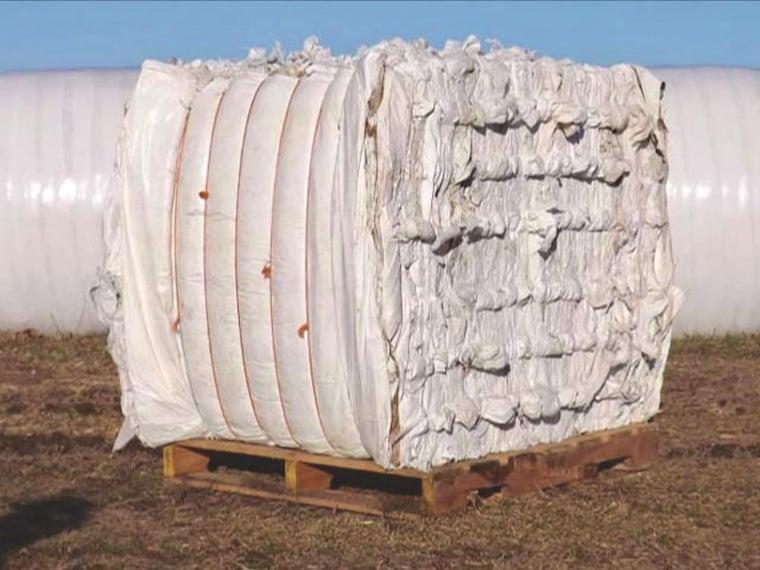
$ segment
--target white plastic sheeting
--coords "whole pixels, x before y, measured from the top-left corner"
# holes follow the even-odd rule
[[[126,423],[118,444],[135,432],[150,445],[195,435],[237,438],[342,455],[366,455],[350,410],[345,378],[336,378],[335,322],[325,292],[314,293],[319,284],[331,288],[330,258],[319,264],[319,253],[307,261],[306,248],[332,239],[330,199],[311,191],[316,184],[326,188],[335,168],[339,114],[350,75],[346,67],[328,57],[323,65],[310,65],[308,77],[293,63],[283,73],[269,74],[266,62],[256,59],[237,65],[179,67],[151,62],[145,64],[127,115],[119,162],[120,192],[112,194],[113,239],[109,239],[108,282],[120,291],[123,303],[115,305],[111,334],[112,352],[122,375]],[[328,328],[322,336],[312,335],[307,324],[325,323]],[[318,296],[306,311],[308,296]]]
[[[255,55],[241,63],[145,64],[131,101],[119,147],[117,181],[108,210],[106,283],[115,294],[102,308],[112,319],[110,345],[121,374],[125,423],[117,447],[134,434],[149,446],[194,436],[232,438],[347,456],[370,456],[381,465],[422,468],[644,420],[656,413],[672,323],[681,295],[674,286],[665,194],[665,132],[660,116],[661,83],[643,69],[625,65],[607,69],[556,61],[496,45],[487,53],[472,39],[436,52],[422,44],[386,43],[366,51],[355,61],[335,59],[313,43],[281,64]]]
[[[115,141],[123,119],[123,104],[134,89],[138,70],[97,70],[14,73],[0,74],[0,110],[5,128],[0,133],[0,232],[4,246],[0,251],[0,330],[35,329],[44,332],[91,332],[104,330],[87,296],[102,259],[101,223],[103,202],[112,170]],[[760,233],[758,125],[760,121],[760,70],[697,67],[693,68],[657,68],[653,73],[666,82],[664,113],[669,132],[669,205],[676,269],[676,283],[686,291],[686,302],[675,319],[674,332],[713,333],[760,329],[760,288],[757,250]]]
[[[103,254],[101,223],[103,206],[113,168],[115,139],[121,128],[125,101],[134,86],[138,71],[73,71],[0,74],[0,221],[0,330],[33,329],[44,332],[90,332],[103,330],[88,294],[95,281]]]
[[[658,68],[655,74],[666,82],[665,111],[669,133],[669,163],[668,197],[676,265],[676,282],[686,291],[686,302],[676,321],[676,331],[680,333],[721,333],[760,330],[760,71],[734,68],[697,68]]]

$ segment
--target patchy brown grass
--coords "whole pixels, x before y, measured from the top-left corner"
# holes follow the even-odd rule
[[[661,414],[656,418],[664,437],[663,456],[651,470],[636,474],[604,474],[596,481],[505,502],[490,502],[460,515],[420,521],[392,521],[199,491],[185,491],[162,485],[159,452],[134,445],[112,456],[109,449],[120,423],[116,375],[102,337],[44,338],[28,334],[0,335],[0,563],[12,568],[128,567],[153,568],[166,566],[254,568],[273,567],[392,567],[403,568],[476,567],[760,567],[760,336],[689,338],[675,343],[667,371]]]

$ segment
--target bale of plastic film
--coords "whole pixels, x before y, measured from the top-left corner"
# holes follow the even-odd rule
[[[129,107],[118,151],[117,191],[108,207],[110,234],[106,267],[118,306],[111,316],[110,344],[121,374],[125,422],[116,447],[136,435],[149,446],[192,437],[235,439],[343,456],[370,457],[382,466],[427,468],[454,460],[474,458],[646,420],[656,413],[673,316],[681,296],[674,286],[665,194],[667,170],[664,125],[660,116],[661,83],[644,69],[628,65],[602,68],[549,59],[495,45],[486,53],[475,39],[436,51],[421,43],[387,42],[363,51],[354,58],[336,58],[312,41],[286,59],[254,53],[242,62],[145,63]]]

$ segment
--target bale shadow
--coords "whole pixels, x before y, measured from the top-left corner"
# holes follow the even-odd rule
[[[93,506],[90,502],[80,498],[64,495],[13,504],[10,512],[0,517],[0,568],[4,567],[4,562],[11,553],[26,547],[38,541],[55,535],[67,530],[77,529],[83,525],[87,519]]]

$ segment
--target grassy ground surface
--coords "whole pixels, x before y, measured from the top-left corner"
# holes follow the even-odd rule
[[[162,484],[160,453],[133,444],[114,456],[108,452],[120,424],[117,380],[102,337],[52,339],[22,334],[0,336],[0,564],[12,568],[58,568],[103,567],[152,568],[167,566],[245,568],[278,567],[302,568],[387,567],[410,568],[466,567],[760,567],[760,336],[684,339],[675,343],[667,371],[661,413],[657,418],[665,443],[661,458],[651,470],[634,474],[603,473],[596,481],[505,502],[488,502],[461,515],[421,521],[392,521],[200,491],[185,491]]]

